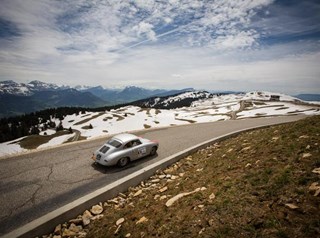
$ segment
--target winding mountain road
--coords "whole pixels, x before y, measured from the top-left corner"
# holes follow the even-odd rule
[[[279,124],[299,120],[306,116],[288,116],[286,117],[262,118],[239,120],[233,120],[172,127],[142,131],[134,134],[151,139],[155,139],[159,141],[160,145],[158,152],[158,156],[154,158],[145,158],[130,164],[127,168],[123,169],[115,168],[107,168],[95,165],[90,158],[93,152],[106,141],[106,137],[94,140],[71,143],[63,146],[17,156],[0,160],[0,236],[27,223],[76,199],[146,166],[152,163],[163,159],[171,155],[212,138],[216,137],[239,130],[258,126]]]

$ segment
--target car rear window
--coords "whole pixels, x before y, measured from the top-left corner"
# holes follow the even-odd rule
[[[116,140],[112,139],[110,139],[107,143],[107,144],[112,146],[118,148],[122,145],[122,143]]]
[[[99,151],[102,153],[106,153],[109,149],[109,147],[105,146],[103,146]]]

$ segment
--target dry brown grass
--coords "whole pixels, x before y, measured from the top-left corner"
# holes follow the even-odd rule
[[[302,121],[244,133],[236,137],[213,145],[197,152],[163,171],[159,171],[157,177],[161,174],[168,174],[177,176],[174,180],[168,179],[162,179],[152,187],[142,185],[134,190],[140,189],[144,192],[140,195],[134,198],[130,192],[125,193],[127,198],[123,206],[116,206],[111,203],[106,207],[103,218],[89,225],[87,237],[125,237],[129,232],[134,237],[320,237],[320,215],[319,211],[320,197],[315,197],[309,191],[310,184],[314,182],[320,182],[319,176],[311,171],[315,168],[320,167],[320,117],[316,116]],[[205,186],[205,190],[180,199],[171,208],[164,205],[168,199],[182,192],[189,192]],[[125,220],[116,234],[114,234],[117,228],[115,224],[118,219],[123,217]],[[135,224],[143,216],[147,218],[146,222],[139,224]],[[166,195],[165,200],[155,199],[156,195]],[[286,204],[295,204],[298,209],[289,209]],[[159,189],[167,185],[167,191],[160,193]],[[211,194],[215,194],[215,199],[209,199]],[[152,183],[148,180],[144,184]]]

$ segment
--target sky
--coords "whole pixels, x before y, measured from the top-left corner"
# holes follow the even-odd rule
[[[76,0],[69,1],[58,0],[0,0],[0,81],[9,80],[25,83],[35,80],[62,85],[83,85],[94,86],[101,85],[107,88],[119,88],[131,85],[148,88],[175,89],[192,88],[219,91],[244,91],[261,90],[291,94],[306,93],[320,93],[320,1],[316,0],[189,0]]]

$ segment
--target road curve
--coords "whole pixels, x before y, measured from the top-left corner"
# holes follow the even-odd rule
[[[106,138],[102,138],[81,143],[71,143],[68,145],[0,160],[0,235],[2,235],[25,224],[78,198],[146,166],[156,161],[158,161],[201,142],[239,130],[266,125],[272,125],[295,121],[303,118],[306,116],[288,116],[284,117],[262,118],[239,120],[234,120],[206,123],[188,125],[142,131],[134,134],[151,139],[159,140],[160,146],[157,158],[146,158],[130,164],[127,168],[123,169],[115,168],[106,168],[94,165],[90,158],[93,151],[103,144]]]

